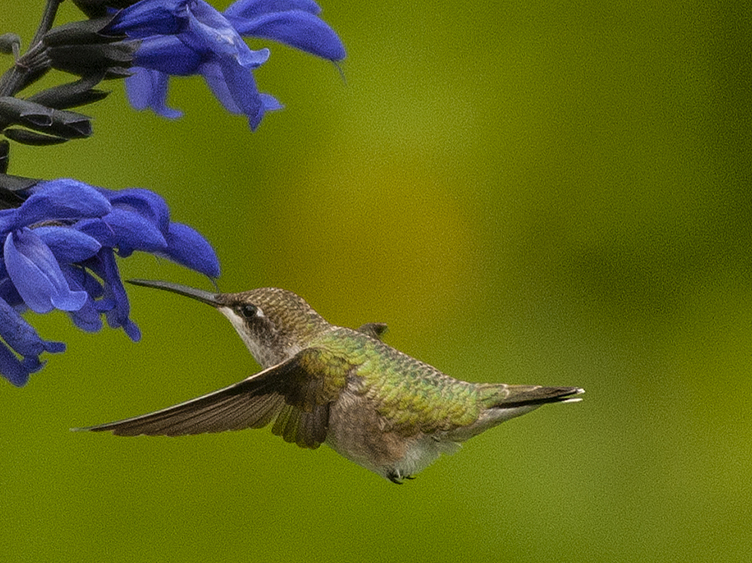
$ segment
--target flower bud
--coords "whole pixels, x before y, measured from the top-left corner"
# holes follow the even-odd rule
[[[73,107],[77,107],[98,101],[106,97],[109,92],[92,88],[101,81],[104,76],[104,73],[95,73],[84,77],[78,81],[50,88],[37,93],[26,100],[37,103],[55,109],[67,109]]]
[[[125,42],[121,41],[114,43],[96,43],[76,45],[62,45],[49,48],[48,53],[53,68],[79,76],[84,76],[99,72],[105,73],[107,77],[121,77],[130,75],[127,69],[132,65],[133,55],[137,47],[135,42]]]
[[[13,33],[7,33],[0,35],[0,53],[5,54],[13,54],[17,55],[20,50],[21,40],[17,34]]]
[[[139,0],[73,0],[74,4],[84,13],[90,17],[104,16],[107,12],[107,8],[125,8],[137,2]]]

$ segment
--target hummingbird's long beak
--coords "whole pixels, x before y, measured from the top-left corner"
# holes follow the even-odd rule
[[[210,305],[214,307],[219,307],[222,305],[218,299],[219,294],[206,291],[175,283],[165,281],[155,280],[132,279],[126,281],[134,285],[155,288],[179,294]]]

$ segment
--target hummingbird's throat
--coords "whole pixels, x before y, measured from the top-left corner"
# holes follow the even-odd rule
[[[275,349],[273,341],[272,334],[268,334],[268,338],[263,338],[254,330],[248,324],[248,320],[240,316],[231,307],[219,307],[218,309],[231,323],[253,357],[263,368],[267,368],[277,364],[284,359],[280,355]],[[264,316],[259,309],[258,316]]]

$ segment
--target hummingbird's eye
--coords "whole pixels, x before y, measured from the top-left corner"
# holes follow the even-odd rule
[[[248,319],[255,317],[257,313],[257,306],[250,304],[243,304],[239,306],[238,305],[237,310],[238,314],[242,317]]]

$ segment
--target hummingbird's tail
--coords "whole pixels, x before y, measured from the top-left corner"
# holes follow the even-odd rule
[[[570,402],[578,402],[582,398],[575,396],[584,393],[584,389],[576,387],[549,387],[530,385],[511,385],[502,384],[498,385],[489,385],[485,390],[483,402],[486,408],[497,409],[514,409],[522,407],[536,407],[547,403]]]
[[[462,442],[503,422],[530,412],[545,404],[554,403],[576,402],[582,399],[576,396],[585,392],[582,388],[574,387],[548,387],[529,385],[483,384],[478,387],[479,399],[484,408],[475,422],[467,426],[456,428],[447,434],[447,439],[458,442]]]

